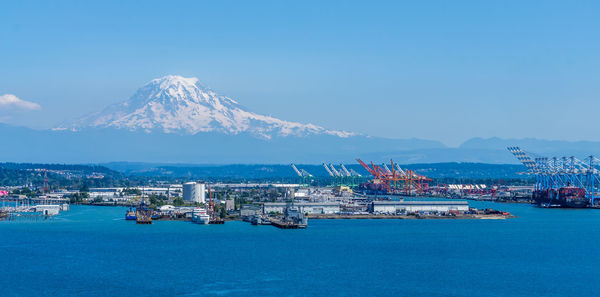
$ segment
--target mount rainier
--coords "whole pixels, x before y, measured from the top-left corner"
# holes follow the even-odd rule
[[[167,76],[151,81],[139,89],[126,101],[109,106],[103,110],[63,124],[49,130],[38,130],[25,127],[18,127],[0,123],[0,135],[7,145],[0,146],[0,154],[4,161],[52,163],[96,163],[117,161],[194,164],[302,163],[343,162],[352,163],[358,157],[379,162],[393,160],[402,163],[461,161],[465,162],[514,163],[516,159],[504,148],[516,145],[551,155],[556,152],[547,150],[554,147],[574,154],[579,149],[584,156],[600,149],[600,142],[580,143],[555,143],[532,139],[473,139],[456,148],[449,148],[437,141],[418,139],[395,139],[376,137],[326,129],[316,125],[287,121],[252,112],[230,98],[218,94],[199,83],[197,79],[178,76]]]
[[[197,78],[186,78],[179,76],[170,75],[150,81],[138,90],[129,100],[112,105],[99,112],[85,116],[65,125],[61,125],[58,129],[81,130],[87,128],[111,128],[150,132],[157,131],[169,133],[194,135],[203,132],[216,132],[235,135],[245,133],[269,140],[274,136],[292,136],[331,135],[345,138],[355,135],[349,132],[328,130],[316,125],[286,121],[252,112],[232,99],[218,94],[200,83]]]
[[[59,125],[50,130],[37,130],[0,124],[0,135],[12,141],[10,146],[0,146],[0,153],[6,160],[34,162],[96,163],[117,161],[202,164],[261,163],[289,163],[353,162],[356,157],[402,160],[408,163],[428,159],[429,154],[424,151],[444,149],[444,145],[436,141],[417,139],[390,139],[327,129],[316,125],[287,121],[253,112],[228,97],[220,95],[199,83],[198,79],[171,75],[152,80],[136,91],[128,100],[109,106],[102,110]]]

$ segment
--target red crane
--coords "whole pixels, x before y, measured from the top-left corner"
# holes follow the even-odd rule
[[[390,160],[391,170],[385,164],[383,166],[374,165],[372,161],[370,166],[368,165],[360,159],[357,159],[358,163],[362,165],[374,178],[368,186],[370,189],[382,191],[389,193],[402,193],[410,195],[414,189],[419,195],[428,190],[428,182],[432,180],[411,170],[403,170],[392,160]]]

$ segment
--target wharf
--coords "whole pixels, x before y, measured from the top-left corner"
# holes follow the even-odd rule
[[[225,224],[225,221],[221,219],[211,219],[209,222],[209,224]]]
[[[287,221],[284,221],[277,218],[270,217],[269,220],[273,226],[274,226],[281,229],[303,229],[307,227],[306,225]]]
[[[334,214],[322,214],[318,215],[314,214],[309,214],[307,217],[310,219],[410,219],[477,219],[501,219],[516,218],[512,215],[490,214],[461,214],[452,216],[448,215],[444,216],[438,215],[396,215],[374,214],[360,214],[354,215],[350,214],[346,215]]]

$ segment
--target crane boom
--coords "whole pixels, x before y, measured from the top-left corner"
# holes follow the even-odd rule
[[[341,167],[346,176],[351,176],[351,174],[346,168],[343,164],[340,164]]]
[[[369,173],[375,177],[377,177],[378,176],[376,170],[365,163],[360,159],[356,159],[358,163],[362,165]]]
[[[388,174],[392,174],[392,172],[385,163],[381,164],[383,165],[383,169],[384,168],[386,173]]]
[[[353,169],[350,169],[351,174],[354,176],[356,176],[361,177],[362,175],[357,172]]]
[[[301,172],[303,176],[308,177],[312,177],[312,173],[311,175],[310,173],[303,169],[301,169]]]
[[[322,164],[325,169],[327,172],[331,177],[334,177],[334,174],[333,173],[325,163]]]
[[[525,153],[521,148],[517,147],[508,147],[507,149],[520,161],[521,161],[524,166],[531,172],[534,172],[538,170],[538,164],[537,162],[532,160],[530,156]]]
[[[329,164],[330,167],[332,171],[335,175],[335,176],[339,176],[337,177],[341,176],[341,175],[332,164]]]
[[[302,174],[297,168],[294,164],[291,164],[291,166],[295,172],[295,173],[300,177],[304,176]]]
[[[406,173],[396,162],[395,166],[396,164],[396,170],[400,172],[401,176],[406,176]]]

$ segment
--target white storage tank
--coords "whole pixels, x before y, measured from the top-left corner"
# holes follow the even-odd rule
[[[201,203],[205,203],[206,199],[205,200],[206,187],[204,183],[197,183],[196,186],[196,192],[197,194],[195,202]]]
[[[205,184],[201,183],[192,182],[188,182],[183,184],[183,199],[186,201],[202,203],[205,203]]]

